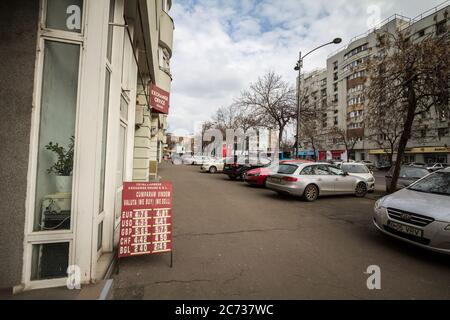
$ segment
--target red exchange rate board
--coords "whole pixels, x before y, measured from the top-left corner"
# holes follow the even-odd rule
[[[172,184],[168,182],[152,183],[132,183],[126,182],[123,187],[122,200],[122,207],[120,227],[119,252],[118,254],[119,258],[141,255],[171,252],[172,248]]]

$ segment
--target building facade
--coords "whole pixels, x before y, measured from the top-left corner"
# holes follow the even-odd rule
[[[368,79],[367,60],[383,53],[379,41],[378,34],[385,32],[395,33],[399,31],[410,34],[414,41],[419,41],[430,34],[444,32],[450,27],[450,6],[449,1],[420,15],[413,19],[398,15],[394,15],[382,22],[379,26],[350,40],[349,44],[329,56],[326,63],[326,69],[320,72],[321,86],[307,80],[312,74],[302,75],[301,90],[321,95],[321,99],[328,99],[328,109],[323,116],[322,127],[324,145],[316,156],[323,161],[325,158],[363,160],[370,160],[379,165],[385,165],[388,158],[386,151],[380,148],[379,144],[368,138],[370,134],[365,127],[365,111],[367,103],[363,94]],[[450,163],[450,141],[449,118],[443,119],[434,108],[426,118],[427,135],[417,139],[410,139],[404,161],[409,162],[418,162],[433,163],[437,162]],[[347,156],[345,145],[332,134],[330,128],[335,128],[346,132],[347,138],[356,142]],[[306,139],[301,139],[305,153],[312,153]]]
[[[158,159],[158,145],[152,144],[153,119],[157,119],[157,142],[164,143],[165,125],[167,110],[155,110],[152,101],[154,86],[169,94],[171,79],[169,64],[171,55],[174,24],[168,13],[172,4],[171,0],[52,0],[30,1],[19,0],[0,3],[1,70],[0,75],[1,108],[3,113],[1,129],[1,182],[6,188],[2,191],[0,205],[0,241],[1,245],[0,270],[0,287],[17,291],[66,285],[69,274],[75,282],[90,283],[103,279],[114,259],[114,254],[119,238],[122,187],[124,181],[149,181],[149,165],[139,163],[141,159]],[[147,169],[147,175],[143,179],[135,173],[142,168]],[[144,144],[148,150],[140,150]]]

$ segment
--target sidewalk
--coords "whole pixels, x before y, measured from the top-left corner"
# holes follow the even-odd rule
[[[113,279],[101,281],[95,284],[83,285],[80,290],[70,290],[65,287],[42,289],[27,291],[19,293],[14,295],[10,292],[0,291],[0,300],[111,300],[114,284]]]

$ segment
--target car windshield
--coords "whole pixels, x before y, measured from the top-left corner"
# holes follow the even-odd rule
[[[428,170],[420,168],[408,167],[406,167],[402,170],[401,171],[400,176],[403,178],[421,178],[426,176],[429,172]]]
[[[290,164],[283,164],[282,166],[281,164],[278,170],[278,173],[281,174],[292,174],[297,170],[298,166]]]
[[[365,173],[369,173],[369,171],[367,167],[363,165],[349,164],[343,164],[341,168],[341,169],[345,171],[345,172],[358,174],[358,173],[362,174]]]
[[[438,194],[450,196],[450,172],[437,172],[430,175],[421,180],[408,188],[411,190],[427,193]]]

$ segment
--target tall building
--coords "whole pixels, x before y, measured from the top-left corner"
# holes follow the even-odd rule
[[[448,29],[450,24],[449,16],[450,12],[449,0],[443,4],[419,15],[413,19],[398,15],[391,16],[375,28],[350,40],[349,44],[329,56],[326,63],[326,93],[329,107],[324,118],[322,129],[324,133],[326,142],[318,154],[319,159],[332,158],[345,158],[345,146],[328,133],[330,127],[335,127],[346,132],[347,138],[358,141],[348,156],[352,160],[370,160],[377,164],[384,164],[388,158],[385,149],[380,149],[380,145],[367,137],[371,134],[365,129],[364,118],[367,102],[362,94],[368,80],[367,63],[368,59],[383,54],[378,34],[385,32],[394,33],[398,31],[409,33],[414,41],[418,41],[431,33],[438,34]],[[427,135],[417,139],[411,139],[408,145],[405,161],[410,162],[450,162],[450,140],[449,119],[441,116],[434,108],[426,118]],[[318,87],[308,87],[312,84],[306,80],[311,74],[302,76],[301,86],[303,91],[314,92]],[[312,151],[306,140],[303,138],[303,153],[311,153]]]
[[[7,288],[16,291],[66,285],[68,270],[83,283],[91,283],[102,279],[110,268],[119,239],[122,187],[124,181],[149,181],[150,160],[158,161],[165,142],[166,117],[169,109],[169,95],[171,82],[170,63],[174,25],[168,13],[172,4],[171,0],[49,0],[32,1],[18,0],[0,2],[0,91],[2,116],[0,121],[1,161],[0,181],[3,185],[0,204],[0,289]]]

